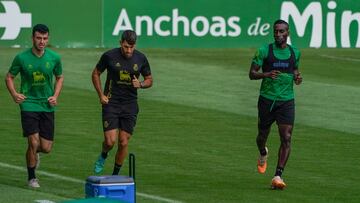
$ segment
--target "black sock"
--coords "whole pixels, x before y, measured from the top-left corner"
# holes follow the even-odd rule
[[[35,173],[35,167],[27,167],[28,175],[28,180],[35,179],[36,178]]]
[[[101,155],[103,159],[106,159],[108,155],[108,152],[102,152]]]
[[[120,165],[115,163],[114,166],[114,167],[112,175],[118,175],[122,166],[123,165]]]
[[[283,167],[277,167],[276,169],[275,176],[280,176],[280,178],[282,174],[284,169]]]
[[[260,150],[260,154],[263,156],[267,155],[266,149],[264,148]]]

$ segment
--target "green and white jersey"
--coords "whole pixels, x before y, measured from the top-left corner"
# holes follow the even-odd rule
[[[49,112],[55,111],[55,108],[49,105],[48,100],[49,97],[53,96],[54,92],[54,75],[58,76],[62,75],[62,65],[60,57],[58,54],[51,50],[46,48],[44,53],[40,58],[33,53],[31,48],[20,53],[15,57],[9,70],[9,73],[14,76],[17,76],[20,72],[21,78],[21,86],[20,93],[24,94],[27,97],[24,102],[20,104],[21,111]]]

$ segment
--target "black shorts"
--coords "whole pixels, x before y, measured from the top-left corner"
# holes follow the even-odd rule
[[[136,125],[137,115],[139,111],[138,105],[137,102],[130,102],[132,103],[122,104],[111,104],[103,105],[102,108],[103,132],[114,129],[120,129],[132,134],[135,126]]]
[[[275,103],[273,106],[273,100],[270,100],[261,96],[260,95],[258,102],[258,125],[260,129],[269,129],[275,120],[278,125],[281,124],[285,124],[292,125],[294,124],[295,116],[295,104],[294,99],[287,101],[275,101]]]
[[[54,137],[54,112],[35,112],[21,111],[21,120],[23,132],[23,137],[27,137],[32,134],[39,133],[39,136],[47,140],[53,141]]]

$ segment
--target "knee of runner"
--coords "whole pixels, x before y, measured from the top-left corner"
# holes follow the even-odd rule
[[[281,143],[284,145],[290,146],[291,142],[291,134],[287,134],[282,136],[281,137]]]
[[[35,151],[37,151],[40,145],[40,144],[39,140],[33,139],[29,140],[29,144],[28,142],[30,148],[34,150]]]
[[[114,140],[107,140],[106,139],[105,144],[107,148],[112,148],[114,145],[116,141]]]
[[[51,147],[45,147],[43,148],[42,148],[41,152],[46,154],[50,153],[51,149]]]
[[[128,140],[126,139],[119,141],[118,145],[122,148],[129,146],[128,145]]]

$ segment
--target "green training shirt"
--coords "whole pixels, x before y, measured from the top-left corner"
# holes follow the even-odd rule
[[[47,112],[51,112],[55,110],[48,102],[48,98],[54,95],[54,75],[58,76],[62,75],[62,65],[60,57],[58,54],[51,50],[46,48],[44,53],[40,58],[33,53],[31,48],[20,53],[15,57],[9,70],[9,73],[14,76],[20,73],[21,77],[21,86],[20,93],[24,94],[27,98],[20,105],[21,111]]]
[[[280,70],[284,73],[279,74],[276,79],[268,78],[264,78],[261,85],[260,90],[260,95],[266,98],[273,100],[285,101],[290,100],[294,98],[293,85],[293,79],[294,75],[291,73],[287,73]],[[252,62],[256,64],[262,68],[264,64],[264,60],[268,58],[269,50],[269,44],[265,44],[259,48],[256,52]],[[282,60],[286,60],[291,57],[291,53],[289,45],[284,49],[278,48],[273,42],[273,54],[277,59]],[[299,50],[295,47],[291,46],[294,52],[295,58],[295,69],[297,69],[299,65],[299,61],[301,54]]]

